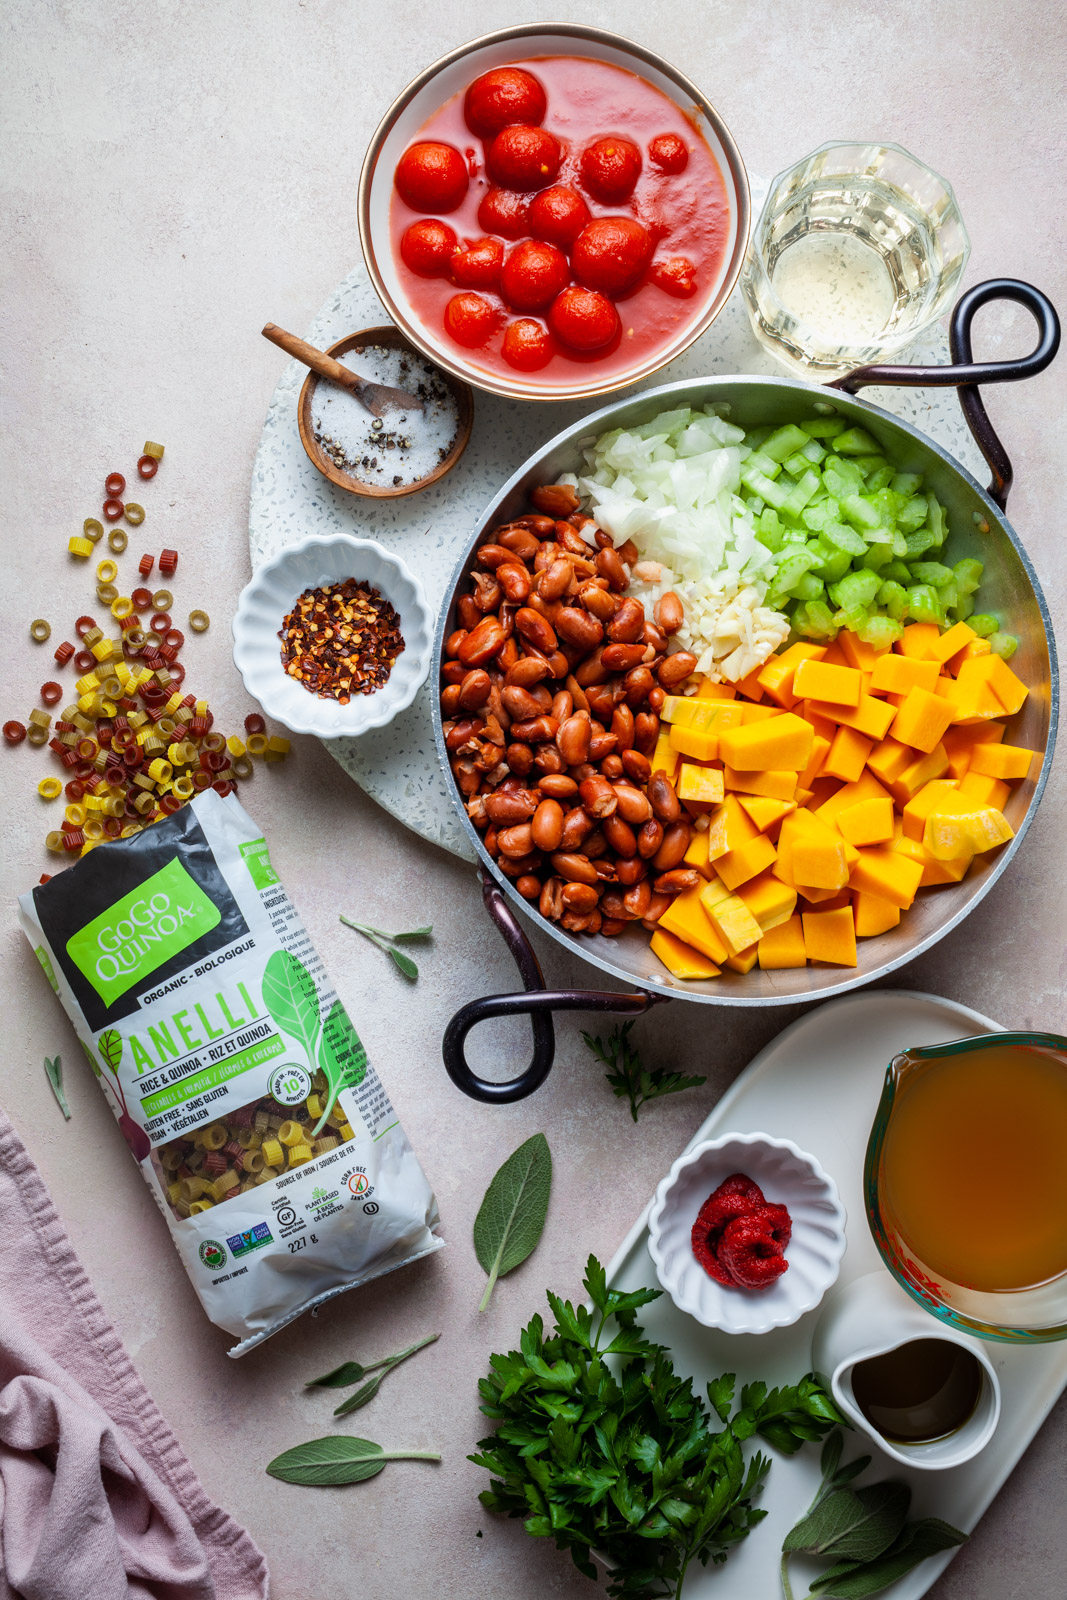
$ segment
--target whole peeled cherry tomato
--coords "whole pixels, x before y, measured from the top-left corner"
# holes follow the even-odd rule
[[[646,266],[651,250],[651,243],[647,230],[633,218],[623,217],[596,218],[584,229],[575,242],[572,254],[572,263],[575,277],[585,286],[611,294],[622,293],[634,285]]]
[[[610,300],[593,290],[572,285],[562,291],[550,309],[548,315],[549,326],[559,340],[576,351],[588,352],[600,349],[609,344],[616,334],[619,324],[618,314]]]
[[[402,259],[409,269],[420,276],[429,278],[446,275],[457,246],[457,236],[452,228],[438,220],[419,220],[408,227],[401,238],[400,251]]]
[[[669,133],[654,137],[651,141],[648,148],[650,160],[662,171],[669,174],[677,174],[684,170],[689,161],[689,151],[683,139],[677,134]]]
[[[542,191],[530,202],[528,219],[530,231],[535,237],[568,250],[578,235],[592,218],[584,199],[572,188],[560,184]]]
[[[545,366],[553,354],[553,344],[551,335],[540,323],[530,318],[521,318],[510,323],[505,331],[502,348],[505,360],[513,367],[521,371],[535,371]]]
[[[688,298],[696,292],[697,286],[695,265],[685,256],[674,256],[654,263],[650,275],[653,282],[665,292],[679,298]]]
[[[528,231],[528,215],[529,203],[525,196],[505,188],[491,187],[480,202],[478,210],[478,222],[487,234],[495,234],[513,241],[525,237]]]
[[[452,297],[446,306],[444,320],[446,329],[459,344],[471,349],[483,347],[498,323],[498,313],[481,295],[471,292],[463,292]]]
[[[542,241],[529,239],[516,244],[505,262],[501,276],[502,295],[515,310],[534,311],[547,307],[566,286],[570,278],[570,271],[566,258],[558,248]]]
[[[464,287],[496,289],[499,283],[504,254],[502,243],[498,238],[484,237],[469,242],[464,248],[456,250],[451,259],[451,279],[457,286]]]
[[[625,199],[633,192],[641,171],[642,161],[640,151],[633,141],[623,136],[608,136],[595,141],[584,150],[581,159],[582,183],[595,198],[605,203],[616,203]]]
[[[492,141],[487,154],[487,171],[494,182],[520,192],[539,190],[554,182],[562,159],[562,149],[558,140],[543,128],[522,125],[504,128]]]
[[[470,132],[489,140],[505,127],[518,124],[539,125],[546,115],[547,103],[544,89],[533,75],[521,68],[505,67],[492,70],[481,75],[468,88],[464,102],[464,117]]]
[[[395,185],[403,201],[414,210],[447,213],[456,209],[465,197],[468,186],[468,171],[462,156],[452,145],[434,141],[422,141],[411,146],[400,159],[395,172]]]

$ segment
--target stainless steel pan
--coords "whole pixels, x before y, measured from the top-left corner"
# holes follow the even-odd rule
[[[1058,672],[1050,616],[1036,574],[1004,510],[1013,475],[1009,458],[991,426],[978,391],[978,383],[1011,381],[1040,373],[1055,357],[1061,335],[1055,309],[1038,290],[1015,280],[992,280],[968,291],[952,314],[951,367],[866,367],[839,381],[831,398],[840,414],[873,434],[900,469],[920,473],[948,510],[951,559],[973,556],[985,563],[980,608],[1000,613],[1021,642],[1013,666],[1031,690],[1012,727],[1012,741],[1045,752],[1039,771],[1015,788],[1006,811],[1016,835],[1004,849],[976,866],[961,883],[923,892],[895,930],[861,943],[857,969],[819,968],[723,974],[719,979],[684,984],[667,973],[649,949],[647,934],[638,926],[617,938],[572,935],[540,917],[500,872],[469,820],[449,768],[436,692],[433,698],[436,743],[449,791],[481,865],[485,903],[508,943],[519,967],[525,992],[483,997],[460,1008],[445,1031],[443,1053],[449,1075],[464,1092],[483,1101],[504,1102],[524,1097],[540,1085],[551,1066],[554,1049],[552,1012],[569,1008],[636,1013],[663,999],[675,997],[707,1005],[768,1006],[829,998],[888,974],[921,953],[959,924],[1009,866],[1037,810],[1054,748],[1058,702]],[[457,564],[438,621],[434,653],[438,670],[474,551],[497,524],[526,510],[529,490],[579,466],[579,443],[614,427],[635,426],[674,404],[729,403],[730,420],[746,428],[809,419],[814,400],[826,401],[833,391],[790,380],[736,375],[660,385],[595,412],[546,443],[510,478],[487,508]],[[937,443],[906,422],[853,395],[871,384],[956,386],[969,425],[992,471],[991,485],[985,490]],[[476,1077],[462,1053],[466,1034],[478,1020],[520,1012],[531,1014],[535,1050],[528,1069],[505,1084]],[[973,364],[969,330],[978,307],[1000,297],[1027,306],[1039,324],[1039,345],[1020,361]],[[555,941],[629,987],[629,993],[577,990],[549,991],[515,911],[533,918]]]

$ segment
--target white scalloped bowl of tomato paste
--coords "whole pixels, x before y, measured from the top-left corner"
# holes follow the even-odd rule
[[[455,50],[422,73],[390,107],[371,141],[359,181],[360,239],[371,280],[394,321],[427,357],[480,389],[515,398],[553,400],[586,398],[626,387],[660,370],[706,330],[724,305],[740,271],[749,229],[749,190],[744,165],[724,122],[701,92],[665,60],[610,32],[562,23],[506,29]],[[465,92],[482,73],[513,65],[534,75],[545,91],[547,107],[541,124],[562,146],[562,164],[549,183],[578,190],[594,220],[607,217],[633,218],[645,226],[651,247],[644,273],[623,291],[608,294],[619,316],[611,341],[584,352],[561,342],[552,330],[551,305],[533,309],[514,308],[498,289],[476,289],[495,314],[491,331],[473,347],[454,337],[445,320],[450,299],[466,290],[444,267],[440,276],[419,276],[401,258],[400,241],[411,223],[435,218],[456,233],[458,249],[487,233],[477,214],[490,187],[488,141],[471,132],[464,119]],[[394,182],[398,162],[414,143],[445,143],[461,154],[469,172],[466,195],[448,210],[415,209],[404,202]],[[615,136],[631,141],[643,157],[633,192],[619,200],[600,200],[582,177],[582,155],[595,140]],[[541,323],[543,362],[536,370],[521,370],[504,358],[508,326],[519,318]],[[683,171],[664,172],[649,155],[650,142],[666,133],[682,138],[688,155]],[[661,287],[667,259],[689,261],[692,292],[682,297]],[[502,238],[505,261],[529,233]],[[563,247],[572,286],[577,283],[569,245]]]
[[[760,1133],[726,1135],[697,1145],[679,1157],[658,1187],[648,1216],[649,1250],[659,1281],[678,1307],[704,1325],[729,1333],[758,1334],[793,1324],[818,1304],[837,1278],[845,1248],[845,1213],[834,1181],[811,1156],[791,1142]],[[791,1236],[784,1250],[787,1270],[766,1288],[725,1287],[712,1278],[693,1254],[692,1230],[703,1204],[722,1182],[735,1173],[744,1174],[760,1187],[768,1204],[784,1204],[790,1215]]]

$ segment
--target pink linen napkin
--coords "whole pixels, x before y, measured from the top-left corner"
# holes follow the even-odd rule
[[[98,1301],[37,1170],[8,1118],[0,1110],[0,1600],[268,1600],[268,1574],[264,1558],[245,1530],[208,1499],[173,1432],[153,1402]]]

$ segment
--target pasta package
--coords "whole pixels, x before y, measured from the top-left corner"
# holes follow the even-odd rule
[[[266,841],[235,797],[207,790],[182,809],[135,835],[100,845],[67,870],[20,898],[20,921],[43,969],[71,1020],[210,1319],[240,1340],[229,1353],[241,1356],[301,1313],[440,1247],[436,1199],[357,1034],[271,863]]]

